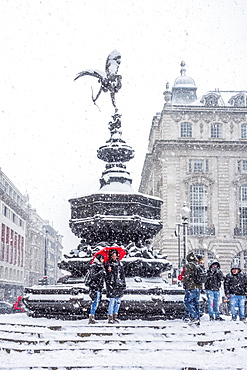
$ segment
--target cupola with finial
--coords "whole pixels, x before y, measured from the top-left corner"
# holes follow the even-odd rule
[[[181,65],[180,76],[175,80],[174,85],[172,88],[172,104],[186,105],[192,103],[197,100],[197,97],[196,92],[197,88],[195,84],[195,82],[191,77],[187,77],[186,74],[185,63],[183,60],[180,65]]]

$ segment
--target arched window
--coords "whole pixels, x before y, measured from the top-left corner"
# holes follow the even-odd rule
[[[247,124],[245,123],[241,125],[241,138],[243,139],[247,139]]]
[[[241,234],[242,235],[247,235],[247,185],[245,184],[240,187],[239,196],[239,223]]]
[[[182,122],[181,125],[181,137],[192,137],[192,124],[188,122]]]
[[[208,230],[208,189],[206,185],[200,184],[194,184],[190,186],[190,235],[203,235],[207,234]]]
[[[220,123],[212,123],[211,126],[211,138],[222,138],[223,134],[222,124]]]

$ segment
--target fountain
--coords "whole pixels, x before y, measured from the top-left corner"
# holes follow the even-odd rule
[[[83,318],[88,316],[90,301],[88,294],[88,289],[83,282],[93,256],[98,251],[106,246],[121,246],[128,252],[122,261],[125,271],[127,287],[121,305],[119,315],[123,318],[143,317],[148,318],[173,317],[181,317],[183,313],[183,289],[176,286],[171,287],[162,277],[162,273],[172,268],[165,255],[153,250],[152,239],[162,229],[162,223],[160,218],[162,201],[160,198],[135,192],[132,188],[132,180],[125,164],[134,157],[134,150],[122,139],[121,122],[121,117],[116,106],[115,95],[121,88],[121,77],[117,74],[121,59],[120,53],[114,50],[107,59],[106,66],[106,72],[87,70],[79,73],[75,80],[82,76],[89,75],[97,78],[101,84],[99,92],[93,102],[95,103],[102,91],[110,93],[112,104],[115,110],[109,123],[110,139],[98,149],[97,157],[106,163],[105,168],[100,179],[100,188],[97,192],[69,200],[71,207],[71,217],[69,224],[72,231],[80,240],[78,247],[72,250],[68,255],[64,255],[64,260],[59,263],[59,268],[68,272],[56,285],[25,287],[24,302],[31,316],[40,316],[66,318]],[[104,295],[97,312],[97,317],[105,317],[108,302]]]

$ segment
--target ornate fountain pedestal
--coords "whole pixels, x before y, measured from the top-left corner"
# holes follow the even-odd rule
[[[69,273],[55,286],[38,286],[27,288],[24,302],[30,311],[30,315],[36,316],[76,318],[87,317],[91,301],[88,295],[88,289],[84,284],[84,277],[89,267],[93,255],[105,246],[121,246],[128,252],[122,261],[125,271],[127,288],[120,307],[119,315],[123,318],[147,318],[182,317],[184,309],[183,300],[183,289],[178,287],[171,287],[162,279],[161,274],[172,267],[163,254],[153,250],[151,239],[162,229],[161,214],[161,206],[163,202],[160,198],[134,192],[131,186],[132,182],[130,175],[126,168],[126,163],[134,157],[134,151],[121,137],[121,116],[117,112],[115,101],[115,93],[119,90],[114,88],[114,81],[121,81],[118,75],[109,74],[109,81],[101,80],[103,91],[110,91],[115,112],[109,125],[110,138],[97,152],[98,158],[106,163],[105,169],[100,179],[100,189],[91,194],[69,200],[71,207],[71,217],[69,224],[72,232],[82,240],[77,248],[72,250],[58,266]],[[97,312],[98,317],[106,317],[108,302],[103,293],[103,298]],[[108,69],[113,70],[117,62],[116,73],[119,65],[119,53],[115,52],[117,60]],[[90,72],[86,73],[82,72],[78,77],[88,74],[96,76]],[[110,55],[107,60],[108,66],[111,60]]]

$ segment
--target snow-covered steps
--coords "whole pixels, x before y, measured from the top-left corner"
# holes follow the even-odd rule
[[[165,368],[169,368],[168,360],[177,363],[181,362],[192,367],[195,359],[210,355],[210,357],[217,359],[231,356],[240,358],[245,355],[247,346],[247,324],[240,322],[231,322],[227,316],[225,322],[209,322],[206,314],[202,319],[201,327],[185,325],[181,320],[167,321],[124,321],[119,324],[113,325],[108,324],[103,320],[94,325],[88,325],[86,320],[81,320],[76,322],[44,319],[32,319],[22,315],[22,320],[16,320],[18,315],[1,315],[0,320],[0,357],[19,360],[25,359],[25,365],[34,366],[36,359],[47,359],[42,365],[42,370],[51,359],[53,369],[60,364],[70,368],[76,364],[80,365],[78,369],[93,365],[92,361],[96,360],[96,365],[100,364],[100,359],[104,360],[103,364],[110,358],[117,370],[122,360],[130,368],[144,364],[148,367],[155,363],[155,368],[167,364]],[[218,362],[224,369],[223,362]],[[79,361],[79,357],[83,360],[83,364]],[[61,358],[65,359],[63,365]],[[217,369],[215,365],[211,368]]]

